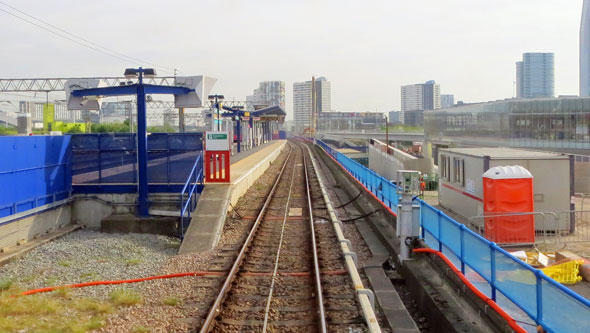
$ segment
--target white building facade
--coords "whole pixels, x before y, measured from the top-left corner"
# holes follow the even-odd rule
[[[293,106],[295,126],[295,131],[301,133],[311,127],[312,99],[312,81],[293,83]],[[319,117],[319,113],[331,111],[331,86],[329,81],[325,77],[321,77],[315,80],[316,92],[316,109]]]
[[[441,94],[441,108],[449,108],[453,106],[454,106],[454,95],[452,94]]]
[[[259,87],[253,91],[253,95],[247,96],[246,99],[248,102],[252,102],[254,106],[267,107],[274,106],[278,106],[285,107],[285,83],[282,81],[265,81],[259,83]]]
[[[440,85],[435,83],[435,81],[428,81],[427,83],[421,84],[406,85],[401,87],[401,111],[427,110],[440,109],[441,107]]]

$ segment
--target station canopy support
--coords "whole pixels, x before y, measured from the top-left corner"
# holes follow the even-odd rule
[[[137,78],[137,82],[125,85],[106,87],[98,87],[99,80],[88,80],[80,83],[80,79],[66,81],[65,88],[68,99],[68,109],[100,109],[100,97],[114,96],[133,95],[137,96],[137,127],[138,181],[138,216],[143,217],[149,216],[148,183],[147,164],[148,166],[147,141],[146,94],[172,94],[175,98],[175,106],[178,108],[203,107],[205,98],[215,83],[216,79],[204,76],[175,77],[175,86],[152,85],[143,83],[143,77],[149,78],[155,76],[155,70],[141,67],[137,69],[125,69],[125,76],[129,78]]]

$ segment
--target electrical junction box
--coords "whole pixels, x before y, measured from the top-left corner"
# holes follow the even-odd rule
[[[229,131],[206,131],[205,134],[206,139],[205,142],[205,151],[230,151]]]
[[[411,237],[418,237],[421,235],[420,230],[420,206],[412,204],[412,221],[411,225],[402,225],[401,219],[398,219],[396,223],[396,236],[398,237],[402,236]],[[398,212],[402,212],[402,206],[400,203],[398,206]]]
[[[412,170],[397,170],[398,174],[397,193],[400,194],[406,194],[413,195],[419,193],[420,185],[420,172]]]

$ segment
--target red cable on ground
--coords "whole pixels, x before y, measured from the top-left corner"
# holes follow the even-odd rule
[[[484,294],[473,285],[454,265],[444,254],[436,250],[432,249],[422,248],[414,249],[413,252],[420,253],[432,253],[438,255],[455,273],[468,288],[487,304],[499,314],[502,318],[506,320],[509,326],[515,331],[519,333],[526,333],[526,330],[519,326],[516,321],[491,299]]]
[[[61,286],[57,286],[40,288],[26,291],[21,293],[21,296],[47,292],[65,288],[81,288],[90,286],[103,285],[110,285],[119,284],[134,283],[158,279],[163,279],[183,277],[190,276],[220,276],[225,274],[222,272],[214,272],[201,271],[197,272],[180,273],[158,276],[153,276],[149,277],[125,280],[105,281],[95,281]]]

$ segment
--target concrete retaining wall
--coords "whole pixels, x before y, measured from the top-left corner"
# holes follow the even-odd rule
[[[136,193],[130,194],[103,194],[81,195],[74,195],[72,205],[72,221],[93,229],[100,229],[102,220],[114,214],[134,214],[135,210]]]
[[[387,155],[385,144],[377,140],[373,140],[374,144],[370,144],[368,149],[369,157],[369,168],[373,170],[385,178],[390,180],[397,181],[397,170],[416,170],[425,173],[434,173],[435,171],[433,159],[431,157],[419,158],[406,153],[393,147],[389,147],[391,153]],[[430,156],[427,151],[424,156]]]
[[[23,240],[29,241],[36,237],[58,228],[71,223],[71,204],[64,202],[43,206],[36,209],[7,217],[0,220],[0,247],[7,247],[16,246],[18,241]]]

